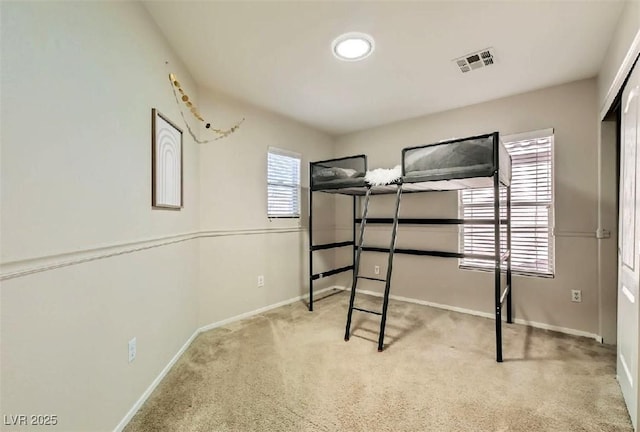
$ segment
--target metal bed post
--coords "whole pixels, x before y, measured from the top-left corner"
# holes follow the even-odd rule
[[[313,198],[312,175],[312,166],[310,163],[309,168],[309,198],[308,221],[308,231],[309,253],[309,299],[308,310],[313,312],[313,243],[313,223],[312,219],[313,209]]]
[[[494,260],[495,264],[494,275],[495,307],[496,307],[495,316],[496,346],[496,362],[502,362],[502,332],[501,326],[502,322],[501,317],[501,267],[500,236],[501,226],[500,203],[500,182],[498,169],[499,163],[499,150],[496,144],[494,152],[494,158],[496,169],[493,176],[494,196]]]
[[[308,307],[309,311],[313,311],[314,303],[314,281],[320,279],[353,270],[358,258],[355,249],[355,227],[353,227],[353,239],[348,241],[335,242],[320,244],[314,244],[314,240],[313,233],[314,229],[313,222],[313,192],[319,191],[328,192],[332,189],[323,188],[321,183],[314,179],[314,168],[330,168],[332,163],[339,161],[344,161],[350,159],[362,160],[364,167],[362,173],[366,172],[366,156],[362,155],[348,157],[328,160],[309,163],[309,187],[308,204],[309,208],[308,219],[309,264],[309,300]],[[314,267],[313,252],[323,250],[346,247],[351,245],[354,249],[353,254],[353,262],[349,265],[324,271],[314,275]],[[353,203],[353,218],[356,219],[357,201],[354,196]],[[321,301],[322,297],[317,299]]]
[[[354,275],[355,275],[355,270],[356,250],[356,227],[357,209],[356,211],[357,205],[357,199],[356,195],[353,195],[353,203],[352,238],[353,243],[352,252],[352,263]]]
[[[507,302],[507,323],[513,323],[512,300],[512,256],[511,233],[511,188],[510,184],[507,188],[507,199],[506,203],[507,209],[506,208],[507,217],[507,246],[508,256],[507,263],[506,282],[508,291],[506,300]]]

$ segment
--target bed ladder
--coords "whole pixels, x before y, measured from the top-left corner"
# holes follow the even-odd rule
[[[383,351],[384,345],[384,337],[389,299],[393,260],[397,236],[398,220],[400,205],[402,194],[402,184],[398,182],[397,187],[395,208],[388,259],[386,278],[382,279],[362,276],[359,275],[361,254],[363,249],[364,237],[368,213],[368,209],[372,188],[369,186],[366,191],[363,216],[361,220],[353,273],[353,279],[345,333],[345,341],[349,341],[352,316],[354,310],[381,316],[378,344],[378,352]],[[354,305],[355,301],[357,284],[359,279],[364,279],[377,281],[385,283],[385,287],[383,305],[381,312],[360,308]]]

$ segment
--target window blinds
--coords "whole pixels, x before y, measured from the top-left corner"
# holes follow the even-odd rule
[[[273,148],[269,148],[268,153],[267,173],[268,205],[268,217],[272,218],[283,217],[300,217],[300,156],[296,154]]]
[[[512,158],[511,209],[512,237],[512,271],[522,274],[552,276],[554,271],[553,242],[553,130],[546,130],[534,135],[505,137],[505,146]],[[466,219],[482,218],[493,219],[493,188],[463,190],[460,194],[461,216]],[[494,230],[492,225],[463,225],[460,245],[464,253],[494,255]],[[493,261],[464,258],[460,263],[461,267],[494,269]],[[501,235],[501,249],[506,251],[506,227],[503,225]],[[502,207],[506,202],[506,191],[503,187],[501,191]],[[506,218],[506,205],[502,210],[502,218]]]

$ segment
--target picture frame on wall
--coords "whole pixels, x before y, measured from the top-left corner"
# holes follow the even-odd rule
[[[180,210],[183,206],[183,149],[182,130],[156,109],[152,108],[152,207],[157,209]]]

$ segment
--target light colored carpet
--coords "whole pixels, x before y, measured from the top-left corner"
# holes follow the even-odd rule
[[[377,353],[378,316],[354,312],[353,334],[349,343],[343,340],[348,294],[340,293],[317,302],[313,314],[301,303],[292,304],[200,335],[128,425],[125,432],[146,431],[395,431],[633,431],[615,377],[615,349],[590,340],[516,325],[504,325],[504,364],[495,363],[494,320],[400,302],[390,302],[385,352]],[[380,299],[361,296],[363,306],[381,304]]]

